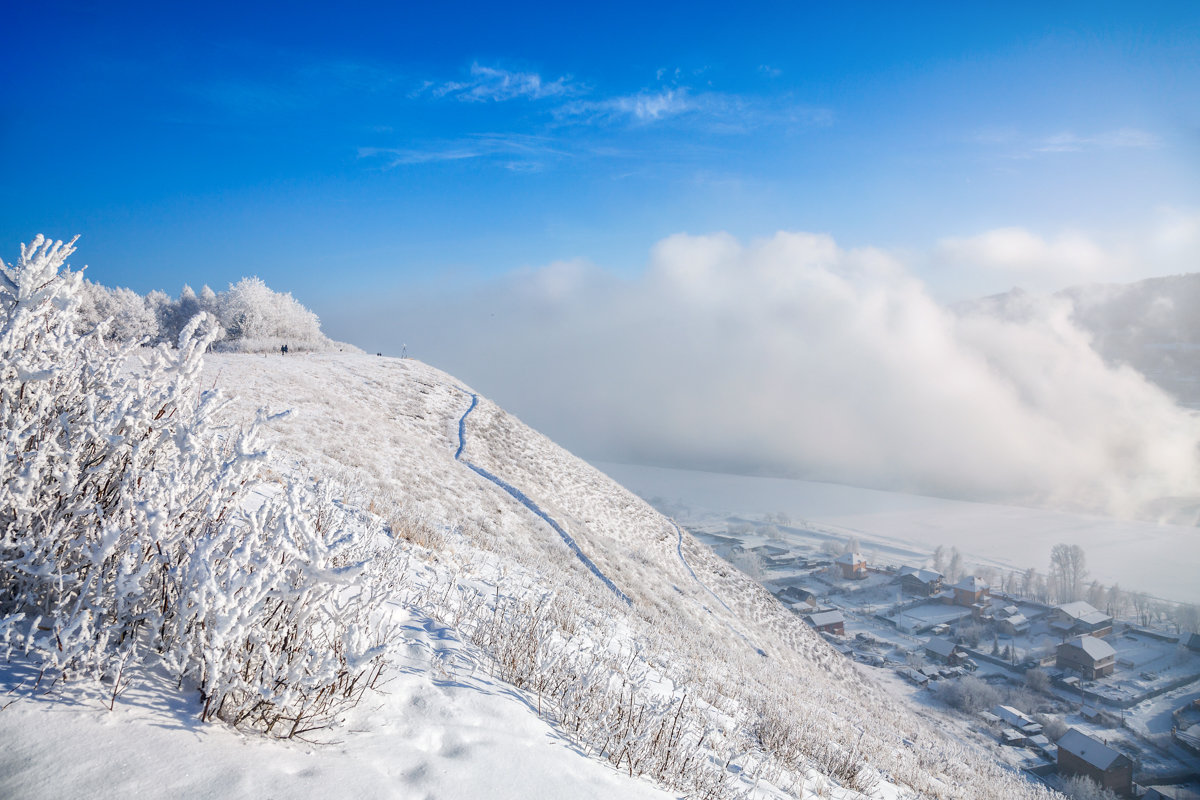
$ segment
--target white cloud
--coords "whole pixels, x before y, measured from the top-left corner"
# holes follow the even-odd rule
[[[617,121],[628,118],[639,122],[651,122],[697,110],[707,105],[707,100],[694,100],[685,87],[652,92],[646,92],[597,100],[574,101],[564,105],[555,112],[561,118],[576,118],[591,121]]]
[[[514,71],[473,63],[469,71],[469,79],[438,84],[425,83],[418,92],[429,90],[434,97],[450,97],[461,101],[478,102],[500,102],[519,98],[535,100],[566,96],[576,91],[569,76],[563,76],[551,81],[544,80],[538,73]]]
[[[1006,281],[1032,290],[1054,290],[1078,283],[1125,282],[1155,276],[1195,270],[1200,263],[1200,211],[1162,208],[1148,223],[1130,230],[1097,234],[1068,229],[1048,238],[1021,227],[998,228],[967,237],[951,237],[940,240],[933,251],[933,262],[942,269],[975,274],[984,282],[987,275],[1003,276]]]
[[[423,164],[481,158],[502,157],[501,165],[510,171],[521,172],[532,172],[542,169],[541,159],[568,156],[567,152],[557,147],[552,140],[545,137],[513,134],[480,134],[446,142],[434,143],[424,147],[396,148],[366,147],[358,148],[359,158],[381,160],[386,167]]]
[[[962,268],[973,268],[1008,273],[1015,281],[1023,281],[1026,288],[1046,288],[1063,286],[1075,282],[1107,279],[1119,274],[1122,261],[1080,232],[1067,231],[1048,240],[1019,226],[991,230],[971,237],[942,239],[934,253],[940,261]]]
[[[500,283],[439,300],[428,295],[388,299],[379,324],[404,319],[404,330],[371,334],[360,306],[338,334],[370,345],[388,335],[408,342],[412,351],[459,376],[577,452],[596,459],[798,474],[821,479],[958,497],[1038,503],[1131,515],[1159,496],[1194,493],[1200,484],[1200,422],[1135,372],[1106,367],[1060,304],[1035,302],[1020,323],[983,316],[958,317],[938,305],[894,257],[877,249],[845,250],[824,234],[784,233],[747,245],[725,234],[669,237],[655,246],[645,274],[626,280],[578,261],[515,274]],[[1000,243],[1019,258],[1024,249],[1041,247],[1018,236]]]
[[[1161,140],[1152,133],[1132,128],[1124,128],[1087,136],[1080,135],[1070,132],[1064,132],[1049,136],[1036,143],[1033,149],[1037,152],[1045,153],[1076,152],[1091,150],[1136,149],[1154,149],[1161,146]]]

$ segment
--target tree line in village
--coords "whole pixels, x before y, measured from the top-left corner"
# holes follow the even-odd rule
[[[970,572],[966,570],[961,553],[954,547],[937,546],[933,554],[933,568],[942,574],[947,582],[954,582],[968,574],[974,574],[1006,594],[1048,604],[1061,604],[1082,600],[1115,618],[1124,617],[1131,612],[1139,625],[1162,624],[1173,625],[1177,632],[1200,632],[1200,608],[1194,604],[1166,602],[1139,591],[1125,591],[1116,583],[1108,586],[1090,577],[1085,550],[1082,546],[1059,543],[1052,547],[1048,569],[1043,573],[1031,566],[1023,570],[1005,571],[981,565]]]

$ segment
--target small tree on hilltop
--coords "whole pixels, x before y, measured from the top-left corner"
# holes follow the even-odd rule
[[[324,341],[318,317],[294,299],[290,293],[274,292],[258,277],[248,277],[231,286],[219,299],[221,320],[225,327],[229,340],[240,341],[251,348],[273,345],[277,342],[303,344]]]

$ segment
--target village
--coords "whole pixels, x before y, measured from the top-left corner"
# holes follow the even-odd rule
[[[1200,799],[1200,634],[1166,630],[1114,617],[1084,601],[1050,604],[1000,590],[978,575],[964,574],[952,582],[922,563],[879,563],[848,543],[836,555],[829,544],[766,536],[743,524],[740,536],[708,526],[692,531],[727,559],[744,568],[748,563],[769,591],[878,682],[946,718],[986,744],[1000,760],[1053,787],[1066,790],[1083,776],[1120,797]]]

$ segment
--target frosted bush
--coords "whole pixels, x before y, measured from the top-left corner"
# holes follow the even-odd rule
[[[1111,790],[1101,786],[1087,776],[1077,775],[1064,781],[1063,792],[1072,800],[1118,800],[1118,795]]]
[[[104,286],[84,280],[80,291],[79,317],[83,331],[102,326],[102,336],[108,341],[153,341],[159,336],[159,324],[155,311],[144,297],[129,289],[123,288],[110,289]],[[175,330],[175,340],[182,327]]]
[[[288,344],[289,348],[317,347],[322,349],[329,343],[321,332],[318,316],[293,298],[291,294],[274,292],[258,277],[248,277],[234,284],[218,298],[220,317],[228,332],[228,339],[233,349],[257,351],[268,349],[278,349],[281,344]]]
[[[259,419],[241,431],[214,429],[211,419],[224,402],[218,392],[200,389],[201,355],[220,333],[218,325],[201,313],[182,330],[177,349],[155,348],[139,366],[128,366],[137,343],[105,343],[101,329],[76,334],[81,276],[61,269],[74,246],[38,236],[11,268],[0,260],[0,429],[3,443],[0,512],[0,639],[8,654],[22,652],[53,677],[81,674],[112,679],[115,692],[129,659],[157,652],[180,679],[195,683],[205,701],[204,714],[286,736],[323,726],[341,703],[353,702],[381,670],[383,650],[369,623],[382,598],[367,589],[349,590],[341,584],[357,569],[336,559],[347,545],[334,525],[319,525],[309,511],[312,499],[294,487],[282,502],[269,497],[251,514],[249,496],[265,454],[256,444]]]

